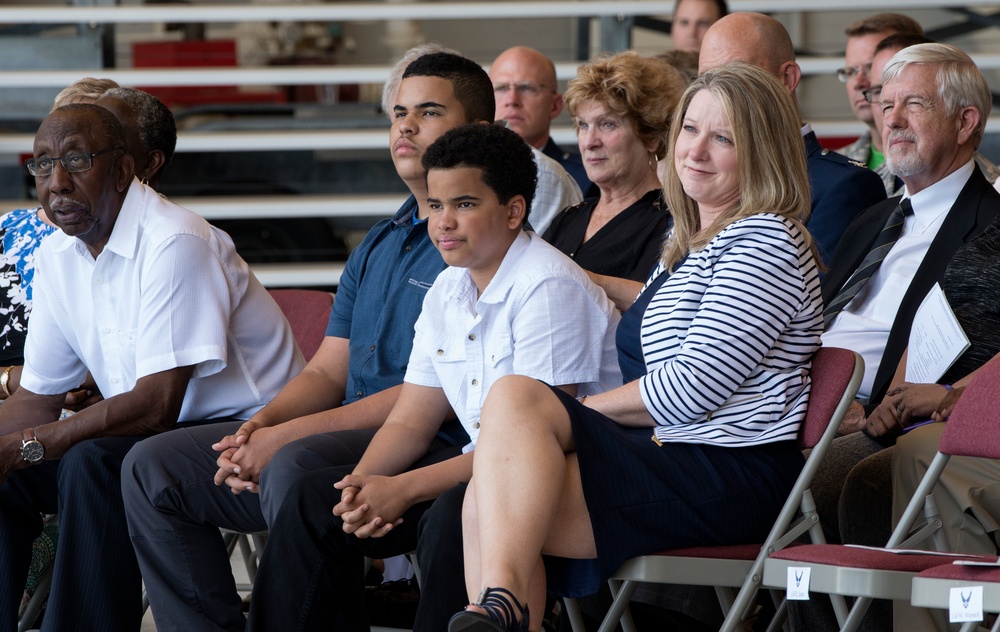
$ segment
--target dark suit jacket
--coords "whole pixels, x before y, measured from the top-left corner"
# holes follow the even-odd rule
[[[811,192],[811,213],[807,226],[818,246],[824,262],[829,265],[831,257],[848,225],[863,211],[886,198],[884,183],[876,173],[841,155],[822,148],[815,133],[811,132],[803,137],[805,143],[808,174]]]
[[[953,255],[959,248],[987,228],[1000,211],[1000,194],[989,183],[977,166],[949,211],[939,231],[929,247],[902,300],[888,338],[873,385],[868,411],[879,403],[886,392],[908,342],[912,321],[919,306],[932,286],[943,279],[945,270]],[[828,304],[865,257],[900,198],[894,197],[865,211],[847,228],[833,257],[831,266],[823,281],[822,287],[824,302]]]

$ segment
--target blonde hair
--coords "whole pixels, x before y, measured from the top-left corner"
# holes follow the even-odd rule
[[[675,115],[670,140],[669,165],[664,180],[665,196],[674,219],[673,236],[665,246],[662,259],[668,270],[690,251],[702,248],[724,229],[737,220],[762,213],[772,213],[789,219],[800,228],[808,245],[812,246],[812,240],[804,226],[810,211],[810,190],[799,118],[789,91],[777,78],[758,67],[739,62],[734,62],[706,72],[692,83],[684,93]],[[685,117],[694,95],[705,89],[716,97],[726,111],[733,133],[740,178],[740,195],[738,201],[706,227],[701,227],[697,203],[685,193],[674,165],[674,149]]]
[[[564,98],[570,116],[575,117],[577,107],[586,102],[598,102],[610,114],[626,120],[643,144],[656,146],[655,156],[658,161],[665,155],[672,117],[685,83],[679,73],[663,60],[629,51],[597,59],[579,68],[577,77],[569,82]]]
[[[55,98],[52,111],[62,106],[77,103],[93,103],[111,89],[120,87],[118,83],[110,79],[102,79],[87,77],[72,84],[60,92]]]

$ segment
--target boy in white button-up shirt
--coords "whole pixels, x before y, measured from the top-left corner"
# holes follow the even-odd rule
[[[613,338],[619,317],[612,303],[575,263],[532,233],[521,230],[535,189],[536,171],[530,148],[513,132],[496,126],[473,124],[448,131],[428,149],[422,161],[428,172],[428,234],[448,265],[429,291],[415,329],[414,344],[399,400],[358,465],[309,473],[290,494],[272,528],[256,584],[249,629],[267,629],[267,611],[302,612],[302,621],[316,621],[316,629],[361,629],[367,624],[360,584],[349,569],[364,556],[383,557],[429,548],[428,557],[437,561],[422,569],[421,600],[430,599],[446,614],[464,603],[460,539],[439,537],[423,523],[418,543],[418,522],[437,497],[469,481],[481,407],[493,381],[512,372],[529,375],[577,394],[602,391],[621,384]],[[453,411],[471,439],[465,446],[446,446],[435,436]],[[451,502],[446,519],[460,525],[460,510]],[[441,563],[440,559],[459,560],[458,565]]]

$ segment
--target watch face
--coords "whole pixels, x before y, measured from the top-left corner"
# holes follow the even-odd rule
[[[44,447],[37,439],[32,441],[29,441],[22,446],[21,452],[24,459],[29,462],[34,463],[41,461],[44,457]]]

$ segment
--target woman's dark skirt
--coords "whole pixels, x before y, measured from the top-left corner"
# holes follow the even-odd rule
[[[592,593],[629,558],[672,548],[761,542],[766,538],[804,463],[800,450],[790,441],[747,447],[730,447],[685,443],[654,443],[652,428],[635,429],[622,427],[607,417],[582,405],[560,389],[552,388],[566,408],[572,424],[584,494],[592,522],[598,556],[597,562],[546,558],[550,592],[562,596],[580,596]]]

